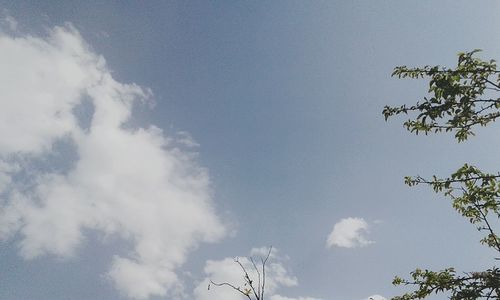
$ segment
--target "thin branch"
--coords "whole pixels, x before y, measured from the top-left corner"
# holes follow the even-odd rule
[[[486,225],[488,230],[493,238],[495,245],[497,251],[500,252],[500,244],[497,238],[497,237],[489,223],[487,218],[485,214],[475,201],[473,203],[474,205],[481,215],[483,220]]]
[[[260,298],[258,294],[253,285],[253,282],[250,277],[246,269],[241,262],[237,259],[235,261],[241,268],[244,273],[245,276],[244,277],[245,281],[248,283],[251,290],[254,294],[257,300],[260,300]]]
[[[471,177],[463,179],[447,179],[432,181],[427,180],[420,176],[417,176],[416,179],[412,180],[413,183],[418,184],[429,184],[431,185],[437,183],[463,183],[469,181],[482,179],[483,180],[488,180],[493,179],[500,178],[500,174],[498,175],[487,175],[483,176]]]
[[[251,298],[248,293],[243,292],[240,288],[235,286],[232,284],[227,282],[217,283],[211,280],[210,279],[211,284],[215,285],[216,286],[228,286],[235,290],[236,291],[247,297],[247,298],[251,300]]]
[[[484,89],[496,91],[500,91],[500,89],[497,88],[487,87]]]
[[[262,300],[264,300],[264,296],[265,282],[265,267],[266,263],[269,258],[271,254],[272,249],[272,245],[269,249],[268,253],[264,260],[263,261],[261,257],[262,263],[262,271],[263,275],[262,292]]]
[[[258,277],[258,295],[261,296],[261,275],[258,268],[257,267],[255,263],[253,258],[251,256],[250,260],[254,268],[257,273]]]
[[[261,270],[257,265],[253,257],[248,258],[257,274],[257,286],[255,286],[255,283],[249,272],[243,263],[236,257],[233,261],[238,264],[243,273],[243,277],[245,282],[244,288],[235,285],[228,282],[217,283],[211,280],[208,289],[210,289],[210,284],[217,286],[227,286],[231,288],[239,293],[243,295],[249,300],[264,300],[265,289],[266,283],[266,264],[270,257],[272,250],[271,246],[265,257],[266,258],[260,257],[261,265]]]
[[[485,78],[486,82],[490,83],[490,84],[499,89],[500,89],[500,85],[496,84],[488,79],[489,78]]]
[[[483,69],[477,68],[479,69],[461,70],[446,69],[442,70],[432,70],[433,73],[440,74],[460,73],[467,74],[473,74],[483,72],[488,72],[492,74],[496,74],[500,73],[500,70],[487,70],[483,68]],[[428,74],[432,71],[431,70],[427,68],[411,68],[406,70],[402,73],[410,73],[414,72],[425,73],[425,75],[431,76]]]
[[[487,296],[486,295],[486,300],[489,300],[490,299],[492,294],[494,290],[494,288],[491,288]]]

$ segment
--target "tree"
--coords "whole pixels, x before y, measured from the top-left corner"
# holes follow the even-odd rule
[[[272,247],[269,247],[266,257],[260,257],[260,264],[258,267],[253,257],[249,257],[248,259],[251,263],[253,270],[247,270],[247,267],[238,259],[240,258],[235,258],[235,262],[241,269],[243,275],[244,283],[242,287],[234,283],[228,282],[215,282],[211,280],[208,286],[208,290],[213,285],[218,287],[225,286],[232,288],[235,292],[244,296],[250,300],[264,300],[265,291],[266,283],[266,264],[271,255]]]
[[[412,106],[384,107],[383,114],[385,119],[402,114],[413,116],[404,124],[407,130],[416,134],[423,134],[446,132],[453,133],[458,142],[463,142],[473,135],[476,127],[487,125],[500,117],[500,73],[494,60],[484,61],[474,56],[481,50],[476,50],[458,54],[458,65],[453,69],[437,66],[425,66],[421,68],[396,67],[392,75],[399,78],[429,78],[429,96]],[[414,177],[405,177],[405,183],[410,186],[425,184],[430,186],[437,193],[441,193],[451,198],[453,208],[464,217],[480,231],[486,233],[480,242],[500,254],[500,237],[495,233],[494,222],[500,221],[500,173],[485,173],[475,166],[465,164],[447,178],[440,178],[433,176],[429,179],[418,176]],[[410,273],[411,280],[395,277],[392,284],[412,286],[415,290],[396,297],[391,300],[404,300],[423,299],[434,293],[448,294],[451,300],[500,299],[500,269],[494,266],[489,269],[459,273],[452,267],[438,271],[417,269]],[[250,258],[253,270],[250,272],[238,259],[234,259],[243,271],[244,287],[227,282],[218,283],[211,281],[211,285],[229,287],[250,300],[263,300],[265,284],[265,265],[271,253],[271,248],[266,257],[261,259],[260,267]]]
[[[429,78],[429,96],[412,106],[384,107],[383,114],[386,120],[390,117],[401,114],[410,115],[410,119],[403,124],[407,130],[416,134],[423,134],[446,132],[453,133],[458,142],[463,142],[473,135],[478,126],[486,126],[500,117],[500,74],[494,60],[485,61],[475,57],[480,50],[475,50],[467,53],[458,53],[458,65],[454,69],[437,66],[425,66],[421,68],[396,67],[392,75],[399,78]],[[405,183],[410,186],[425,184],[429,186],[437,193],[442,193],[451,199],[453,208],[484,234],[480,242],[500,254],[500,239],[496,232],[495,224],[500,220],[500,173],[489,173],[481,171],[478,167],[465,164],[447,178],[439,178],[435,176],[429,179],[418,176],[414,177],[405,177]],[[412,286],[414,290],[403,295],[392,298],[392,300],[402,300],[423,299],[434,293],[448,295],[450,299],[500,299],[500,269],[494,266],[489,269],[459,273],[453,268],[436,271],[417,269],[410,273],[410,279],[395,278],[392,284]]]

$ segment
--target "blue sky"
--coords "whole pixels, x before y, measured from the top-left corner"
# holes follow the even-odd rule
[[[410,103],[425,95],[425,82],[390,78],[394,66],[436,64],[454,66],[457,52],[481,48],[483,58],[499,59],[499,5],[497,1],[383,1],[296,1],[86,2],[52,1],[38,3],[1,1],[0,60],[5,65],[0,72],[0,120],[0,185],[2,197],[0,299],[226,299],[221,289],[206,291],[206,277],[233,280],[234,273],[226,258],[260,253],[255,248],[272,245],[277,249],[270,300],[362,300],[374,294],[388,298],[404,291],[390,284],[394,275],[404,275],[418,266],[438,269],[452,265],[465,270],[493,264],[490,252],[477,244],[479,233],[452,210],[448,202],[424,188],[407,188],[403,183],[404,175],[447,175],[467,161],[497,172],[498,126],[482,129],[470,142],[458,145],[449,135],[414,137],[401,127],[403,119],[384,121],[381,112],[384,105]]]

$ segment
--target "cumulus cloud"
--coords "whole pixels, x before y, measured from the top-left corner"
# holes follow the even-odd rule
[[[166,296],[179,289],[181,283],[175,272],[185,261],[189,252],[200,243],[217,241],[227,233],[215,211],[207,171],[197,164],[195,153],[186,150],[186,146],[197,146],[187,133],[181,133],[179,143],[176,136],[168,137],[156,126],[131,128],[129,122],[132,116],[134,103],[146,102],[151,95],[149,91],[134,84],[124,84],[114,80],[102,57],[93,53],[77,31],[69,25],[53,28],[43,37],[16,34],[16,38],[0,30],[0,141],[0,240],[18,236],[19,254],[27,260],[50,254],[66,258],[77,255],[78,246],[84,241],[84,231],[91,229],[106,235],[115,235],[128,241],[132,246],[128,256],[115,256],[106,275],[124,295],[134,298],[147,298],[154,295]],[[67,159],[66,151],[72,153],[71,159]]]
[[[235,258],[225,258],[221,260],[207,260],[204,271],[207,276],[194,290],[194,298],[197,300],[209,300],[213,299],[224,300],[241,300],[246,299],[243,295],[239,294],[231,288],[226,286],[213,286],[207,290],[211,280],[216,283],[228,282],[232,284],[236,287],[245,288],[242,270],[240,266],[235,262]],[[294,298],[287,298],[276,293],[280,288],[296,286],[298,282],[297,278],[291,274],[286,268],[284,264],[287,260],[286,256],[281,255],[277,249],[273,249],[266,265],[266,282],[265,287],[266,295],[269,295],[271,300],[322,300],[308,297]],[[253,266],[250,258],[244,257],[236,258],[248,272],[250,277],[254,279],[254,283],[258,281],[258,275]],[[265,247],[263,248],[255,248],[250,251],[250,257],[253,257],[258,267],[261,259],[267,256],[269,249]]]
[[[329,235],[326,243],[328,248],[335,247],[353,248],[358,247],[363,247],[375,242],[368,240],[365,234],[369,233],[369,226],[367,222],[362,218],[353,218],[351,217],[342,219],[334,225],[332,232]]]

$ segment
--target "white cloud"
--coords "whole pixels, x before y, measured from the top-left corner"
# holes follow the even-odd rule
[[[133,244],[129,257],[115,256],[107,275],[124,295],[134,298],[146,298],[153,295],[166,296],[179,289],[180,282],[175,272],[185,261],[189,252],[201,242],[213,242],[225,235],[226,231],[214,210],[209,177],[206,170],[196,163],[194,153],[186,152],[184,145],[195,146],[195,142],[184,132],[178,144],[175,137],[167,137],[158,127],[132,128],[124,125],[131,119],[133,102],[149,101],[150,92],[133,84],[124,84],[113,80],[103,58],[93,53],[76,30],[69,26],[52,28],[46,37],[22,36],[13,37],[0,31],[0,140],[0,239],[7,239],[18,233],[20,254],[26,260],[49,254],[67,258],[77,254],[78,247],[84,239],[84,229],[96,230],[106,235],[114,234]],[[62,143],[75,152],[75,160],[67,162],[56,161],[64,168],[38,168],[38,164],[58,157],[57,143]],[[92,108],[87,129],[81,126],[76,111],[86,100]]]
[[[342,219],[334,225],[333,229],[327,239],[327,248],[336,247],[352,248],[359,247],[363,247],[375,242],[368,240],[364,235],[369,232],[369,225],[364,219],[360,218],[348,218]]]
[[[211,286],[210,290],[206,290],[211,280],[216,283],[220,283],[227,282],[233,284],[235,287],[246,288],[241,267],[235,262],[235,258],[226,258],[217,261],[211,260],[207,261],[205,266],[204,271],[207,276],[203,281],[198,284],[194,291],[194,298],[197,300],[209,300],[213,299],[222,300],[229,300],[246,299],[245,297],[227,286]],[[280,288],[296,286],[298,282],[297,278],[291,275],[284,266],[284,261],[288,258],[285,256],[281,256],[276,248],[273,250],[266,265],[266,275],[265,294],[270,296],[270,300],[322,300],[313,298],[288,298],[281,296],[276,293]],[[258,287],[258,275],[254,268],[250,259],[246,257],[241,257],[237,260],[242,264]],[[261,248],[255,248],[250,251],[250,257],[253,257],[257,267],[261,266],[259,263],[261,258],[265,258],[268,252],[268,248],[265,247]]]
[[[386,300],[386,298],[380,295],[373,295],[371,296],[370,296],[363,300]]]

